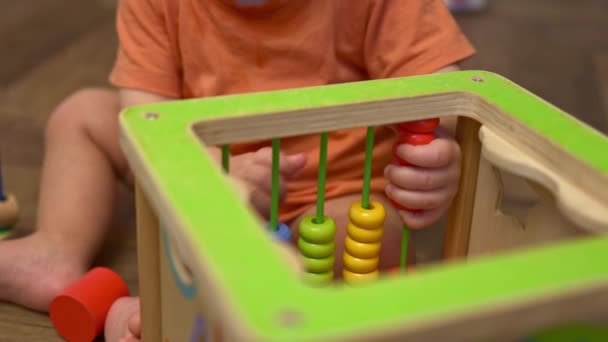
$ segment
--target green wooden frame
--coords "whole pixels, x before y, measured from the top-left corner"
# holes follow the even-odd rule
[[[237,321],[260,340],[288,341],[334,339],[349,337],[381,336],[387,328],[397,325],[411,327],[412,331],[431,323],[438,318],[456,318],[463,315],[490,314],[494,311],[532,301],[540,303],[558,294],[608,284],[608,237],[600,235],[539,248],[476,259],[465,263],[453,263],[424,268],[411,277],[389,277],[365,286],[314,288],[303,283],[298,275],[276,251],[272,237],[263,231],[252,215],[231,189],[221,170],[203,150],[195,128],[209,121],[246,116],[253,116],[343,105],[353,105],[455,92],[484,99],[538,133],[608,179],[608,138],[498,75],[477,71],[463,71],[454,73],[372,81],[317,87],[179,101],[129,108],[120,115],[122,145],[129,157],[137,178],[163,222],[171,222],[170,233],[186,237],[183,247],[196,254],[194,277],[210,280]],[[286,312],[298,312],[297,323],[288,324],[279,318]],[[214,143],[230,143],[215,137]],[[428,113],[429,118],[439,113]]]

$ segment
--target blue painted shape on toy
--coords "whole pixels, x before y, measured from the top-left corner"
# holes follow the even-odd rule
[[[209,341],[209,333],[207,327],[205,323],[205,320],[202,314],[197,314],[195,318],[195,320],[192,333],[191,335],[190,342]],[[204,336],[205,338],[203,339],[200,338]]]
[[[173,257],[171,252],[171,248],[168,235],[166,230],[163,226],[162,230],[163,240],[163,244],[165,248],[166,254],[171,272],[176,283],[182,295],[188,299],[193,299],[196,293],[196,288],[195,284],[187,284],[182,280],[177,271]]]
[[[272,232],[274,237],[280,240],[281,241],[287,242],[291,241],[292,235],[291,231],[288,225],[280,222],[278,224],[278,228],[277,230]],[[268,223],[267,225],[267,229],[268,227],[270,223]]]

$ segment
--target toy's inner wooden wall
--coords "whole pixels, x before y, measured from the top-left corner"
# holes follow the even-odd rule
[[[497,167],[482,157],[480,161],[473,222],[471,230],[471,238],[469,244],[469,256],[474,257],[517,248],[546,244],[564,239],[584,235],[585,231],[563,215],[557,207],[554,195],[544,186],[534,181],[516,175],[508,171]]]
[[[476,191],[468,250],[468,257],[485,255],[513,249],[538,246],[563,240],[580,237],[600,231],[605,231],[608,224],[605,205],[587,196],[578,188],[560,177],[559,168],[542,165],[529,156],[522,153],[515,147],[487,129],[482,127],[479,135],[482,146],[478,170]]]

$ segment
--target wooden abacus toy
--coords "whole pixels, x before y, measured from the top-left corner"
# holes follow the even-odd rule
[[[19,210],[17,201],[14,195],[5,193],[3,187],[3,182],[2,178],[1,165],[0,166],[0,240],[9,237],[12,231],[13,226],[17,223],[18,219]]]
[[[424,341],[513,341],[572,322],[586,323],[584,332],[604,341],[607,331],[590,324],[607,322],[608,312],[608,208],[608,138],[499,75],[478,71],[461,72],[171,102],[129,108],[120,115],[121,143],[136,177],[139,276],[144,341],[334,341],[375,340]],[[355,215],[349,227],[345,257],[357,262],[345,265],[345,279],[367,280],[350,285],[331,283],[333,222],[323,215],[322,204],[300,229],[303,255],[288,250],[271,235],[282,237],[281,224],[276,219],[276,195],[270,227],[274,234],[266,233],[237,190],[200,144],[223,146],[226,158],[228,144],[271,139],[277,151],[282,137],[321,133],[321,146],[329,131],[358,127],[368,127],[404,123],[403,143],[411,133],[429,134],[412,123],[441,116],[458,116],[457,138],[463,151],[462,172],[458,193],[448,213],[444,243],[444,263],[418,268],[414,275],[380,277],[374,267],[380,230],[366,229],[376,227],[381,220],[361,222]],[[366,211],[364,179],[364,196],[350,211]],[[320,168],[319,197],[323,197],[324,169]],[[321,280],[326,286],[311,286],[309,279]]]

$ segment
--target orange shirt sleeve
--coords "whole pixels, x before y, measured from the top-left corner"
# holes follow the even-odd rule
[[[460,29],[442,0],[421,0],[413,1],[391,0],[375,0],[372,4],[364,45],[364,52],[366,65],[370,78],[375,79],[409,76],[432,73],[444,67],[462,60],[474,54],[475,50]]]
[[[163,8],[162,0],[120,0],[117,11],[117,30],[119,45],[116,60],[110,76],[110,82],[117,87],[136,89],[153,93],[163,96],[177,98],[181,97],[181,81],[179,61],[175,44],[171,39]]]

